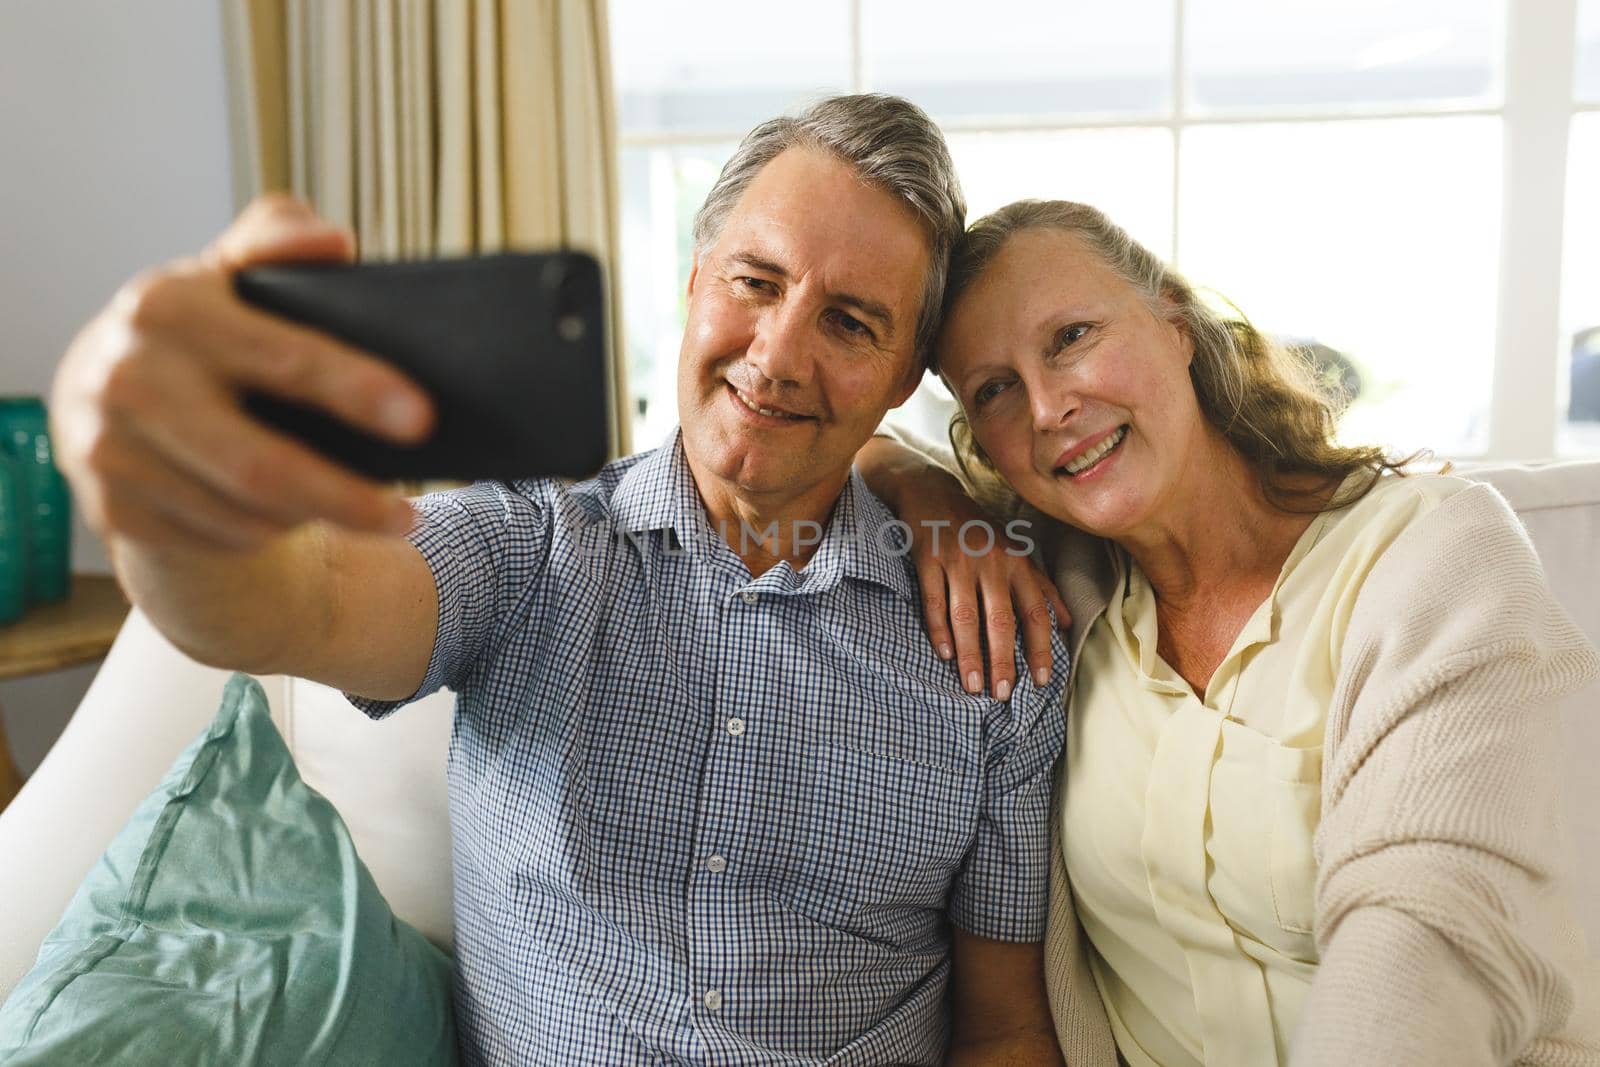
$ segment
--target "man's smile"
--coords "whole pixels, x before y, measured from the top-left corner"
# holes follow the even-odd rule
[[[730,382],[725,382],[727,390],[743,409],[757,417],[764,422],[792,422],[811,421],[812,416],[804,415],[773,406],[761,404]]]

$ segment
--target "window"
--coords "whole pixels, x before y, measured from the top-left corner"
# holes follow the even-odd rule
[[[1559,442],[1561,454],[1600,455],[1600,0],[1580,0],[1574,76],[1576,110],[1571,120],[1568,145],[1560,335],[1563,348],[1559,384],[1562,416]]]
[[[1588,104],[1600,104],[1600,0],[1580,0],[1579,5],[1577,40],[1577,54],[1575,60],[1575,89],[1578,100]]]
[[[1122,0],[1114,5],[1024,0],[862,0],[862,88],[896,93],[914,100],[936,119],[964,127],[1070,121],[1088,116],[1128,118],[1165,116],[1173,99],[1171,0]]]
[[[727,4],[697,5],[693,22],[646,0],[611,0],[624,193],[623,293],[638,448],[654,446],[676,421],[675,365],[682,328],[693,213],[739,138],[756,122],[834,91],[881,90],[908,95],[945,127],[974,217],[1024,195],[1093,202],[1197,284],[1234,302],[1267,332],[1332,348],[1360,389],[1340,427],[1341,438],[1463,457],[1534,458],[1556,453],[1600,454],[1600,356],[1600,107],[1600,0],[1579,0],[1577,18],[1564,21],[1552,5],[1483,0],[1131,0],[1115,5],[1076,0],[828,0],[785,12]],[[922,430],[941,432],[950,399],[930,380],[903,416]],[[1566,142],[1566,209],[1555,203],[1562,169],[1549,146]],[[1552,88],[1552,71],[1567,72],[1553,48],[1571,49],[1573,77]],[[1571,125],[1567,139],[1540,134],[1553,122]]]
[[[1352,363],[1360,389],[1340,425],[1340,438],[1352,442],[1378,441],[1403,452],[1429,446],[1443,454],[1462,455],[1487,452],[1490,396],[1493,380],[1500,185],[1499,124],[1492,117],[1395,118],[1321,123],[1210,124],[1186,131],[1179,214],[1180,266],[1192,280],[1233,300],[1266,333],[1328,345]]]
[[[1432,109],[1441,105],[1494,106],[1499,94],[1500,3],[1484,0],[1302,0],[1268,5],[1255,0],[1186,0],[1184,32],[1189,75],[1188,112],[1193,115],[1247,115],[1275,111],[1352,112],[1362,110]]]

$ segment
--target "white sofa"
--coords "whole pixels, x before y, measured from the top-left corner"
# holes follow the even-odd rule
[[[174,758],[213,716],[227,672],[200,666],[176,652],[137,611],[130,618],[68,727],[35,775],[0,818],[0,1000],[31,965],[43,937],[58,919],[76,887],[141,798],[154,788]],[[297,679],[263,678],[278,723],[306,780],[335,803],[349,825],[357,847],[397,914],[448,949],[452,931],[449,831],[444,775],[453,697],[438,693],[379,724],[369,721],[329,688]],[[1590,637],[1600,643],[1600,461],[1498,469],[1466,472],[1496,485],[1518,511],[1537,546],[1556,594]],[[1591,946],[1600,950],[1600,779],[1592,771],[1600,755],[1600,689],[1600,683],[1568,699],[1562,711],[1571,737],[1567,748],[1568,808],[1582,912]]]

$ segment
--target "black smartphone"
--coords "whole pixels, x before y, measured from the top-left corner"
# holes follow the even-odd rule
[[[427,441],[409,448],[370,435],[320,411],[257,392],[245,404],[255,416],[347,466],[378,479],[508,479],[552,476],[580,478],[593,474],[606,461],[608,397],[602,276],[598,263],[586,253],[558,252],[383,263],[270,265],[243,270],[235,276],[236,291],[250,304],[325,332],[397,365],[432,396],[436,412],[435,430]]]

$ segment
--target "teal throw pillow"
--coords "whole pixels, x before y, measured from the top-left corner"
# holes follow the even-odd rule
[[[237,673],[228,681],[219,713],[138,809],[79,888],[60,924],[47,936],[35,965],[0,1010],[0,1065],[168,1065],[453,1064],[456,1058],[448,957],[393,914],[355,850],[348,830],[333,806],[302,781],[269,713],[266,697],[255,679]]]

